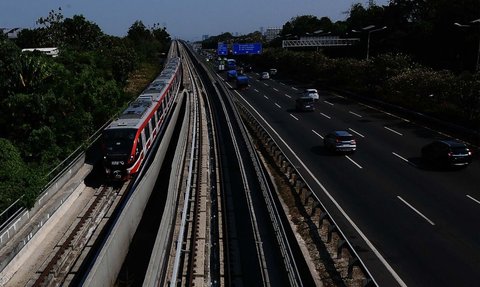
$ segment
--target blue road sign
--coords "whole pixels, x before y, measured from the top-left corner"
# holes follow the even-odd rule
[[[261,54],[262,48],[262,44],[260,43],[241,43],[243,44],[238,43],[234,43],[233,46],[233,53],[234,55],[251,54]]]
[[[219,42],[217,48],[217,54],[220,55],[227,55],[228,53],[228,48],[226,43]]]

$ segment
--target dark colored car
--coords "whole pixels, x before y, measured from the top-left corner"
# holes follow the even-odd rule
[[[324,138],[324,145],[327,149],[338,152],[354,152],[356,149],[356,141],[352,134],[346,131],[341,130],[337,131],[333,131],[327,134]]]
[[[314,99],[309,97],[300,97],[295,100],[296,104],[296,110],[299,111],[314,111],[315,109],[314,103]]]
[[[471,163],[472,159],[472,154],[468,147],[463,143],[456,140],[449,139],[447,140],[437,140],[423,147],[421,150],[422,159],[431,164],[442,167],[459,167],[466,166]]]

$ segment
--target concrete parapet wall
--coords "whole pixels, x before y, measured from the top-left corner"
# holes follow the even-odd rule
[[[85,163],[85,153],[82,153],[73,163],[48,186],[39,198],[32,209],[21,212],[3,232],[0,236],[0,247],[2,251],[0,254],[0,277],[6,278],[3,271],[16,256],[21,252],[25,252],[23,249],[44,225],[48,223],[55,214],[70,198],[73,192],[82,184],[84,179],[94,167]],[[68,181],[70,185],[65,185]]]

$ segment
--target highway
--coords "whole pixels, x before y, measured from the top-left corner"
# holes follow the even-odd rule
[[[320,99],[314,112],[301,113],[294,111],[294,99],[301,93],[301,88],[285,84],[275,80],[258,80],[258,75],[251,74],[251,88],[241,91],[233,91],[241,104],[248,108],[276,139],[286,155],[290,158],[343,230],[380,286],[477,286],[476,274],[480,271],[480,233],[478,229],[480,217],[480,167],[478,155],[474,154],[474,161],[468,168],[460,170],[439,170],[430,168],[421,163],[419,156],[421,147],[435,139],[445,138],[446,135],[367,105],[359,103],[336,94],[320,91]],[[323,148],[323,136],[330,130],[346,129],[356,136],[357,150],[354,154],[342,155],[331,154]]]

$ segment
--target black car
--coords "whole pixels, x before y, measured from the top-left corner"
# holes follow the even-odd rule
[[[447,140],[437,140],[423,147],[421,150],[422,159],[428,163],[434,165],[442,167],[462,167],[466,166],[471,163],[472,159],[472,154],[468,147],[463,143],[456,140],[449,139]]]
[[[299,111],[313,111],[315,110],[314,99],[309,97],[301,97],[296,99],[296,110]]]
[[[354,152],[356,149],[356,141],[352,134],[346,131],[341,130],[337,131],[333,131],[327,134],[324,138],[324,147],[332,151],[339,152]]]

